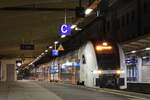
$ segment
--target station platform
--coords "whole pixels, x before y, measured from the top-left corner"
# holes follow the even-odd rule
[[[143,94],[132,92],[128,92],[116,90],[106,89],[94,88],[90,88],[82,86],[78,86],[66,84],[55,83],[45,82],[34,81],[22,80],[24,81],[6,82],[0,82],[0,100],[150,100],[150,95]]]
[[[18,81],[14,82],[0,82],[0,100],[62,100],[61,98],[56,95],[52,92],[48,91],[47,89],[43,88],[36,84],[30,81]]]

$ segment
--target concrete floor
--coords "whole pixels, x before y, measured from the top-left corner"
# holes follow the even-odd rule
[[[0,88],[0,100],[62,100],[61,98],[54,93],[47,90],[48,89],[43,88],[36,84],[32,82],[28,81],[16,81],[18,82],[1,83]]]
[[[14,82],[0,83],[0,100],[144,100],[142,99],[136,99],[131,97],[114,94],[105,92],[99,92],[86,89],[81,88],[77,88],[68,86],[53,84],[48,83],[48,84],[31,81],[18,81]]]

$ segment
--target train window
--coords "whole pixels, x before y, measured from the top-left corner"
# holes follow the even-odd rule
[[[127,13],[126,18],[126,24],[128,25],[130,21],[129,20],[129,15],[130,17],[129,13]]]
[[[125,16],[120,17],[122,18],[122,27],[126,26],[125,25]]]
[[[117,47],[118,46],[113,46],[112,50],[108,50],[97,53],[98,64],[101,68],[102,66],[102,69],[114,69],[118,68],[120,64],[119,57],[119,53]]]
[[[131,14],[131,21],[134,21],[135,17],[135,11],[132,11]]]
[[[118,19],[117,21],[118,25],[117,23],[117,28],[119,31],[120,27],[120,19]]]
[[[107,32],[111,31],[110,30],[110,22],[108,20],[107,25]]]
[[[82,63],[85,64],[86,64],[86,62],[85,55],[82,55]]]

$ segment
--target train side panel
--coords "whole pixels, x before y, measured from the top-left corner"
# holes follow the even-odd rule
[[[98,75],[93,73],[95,72],[93,71],[98,70],[98,68],[96,56],[94,48],[92,42],[88,41],[90,42],[88,42],[83,46],[79,49],[78,56],[80,60],[80,82],[84,82],[85,86],[92,87],[94,87],[96,84],[96,78],[98,78]]]
[[[121,46],[118,44],[119,51],[120,57],[120,69],[124,71],[121,75],[120,73],[120,79],[122,79],[122,82],[120,82],[121,84],[120,89],[126,89],[127,87],[127,75],[126,71],[127,73],[126,68],[127,68],[125,62],[125,55],[123,50]]]

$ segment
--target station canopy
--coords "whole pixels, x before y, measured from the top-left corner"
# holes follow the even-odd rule
[[[147,35],[140,36],[134,39],[121,43],[122,46],[124,50],[127,54],[131,53],[132,51],[136,51],[139,52],[137,51],[141,52],[145,52],[147,48],[148,51],[150,48],[150,33],[145,34]]]
[[[59,31],[60,24],[64,24],[65,8],[66,10],[66,14],[67,18],[66,21],[68,24],[72,24],[74,22],[75,18],[75,13],[73,9],[75,9],[78,5],[79,7],[79,0],[0,0],[0,23],[1,21],[0,28],[0,57],[18,57],[31,58],[36,57],[44,51],[48,46],[59,38],[60,38]],[[34,50],[20,50],[20,45],[22,44],[32,44],[36,47],[35,48]],[[82,0],[82,4],[83,6],[87,6],[87,0]],[[44,8],[44,10],[36,9],[37,8]],[[29,10],[25,9],[22,8],[29,8]]]

